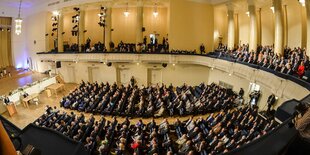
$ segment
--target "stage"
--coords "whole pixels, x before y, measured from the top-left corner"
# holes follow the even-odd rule
[[[10,92],[20,87],[22,87],[26,85],[43,79],[49,76],[49,75],[44,74],[36,72],[33,72],[29,70],[21,69],[16,69],[12,67],[8,68],[7,71],[11,73],[11,77],[7,76],[3,77],[5,78],[0,78],[0,96],[4,95],[8,95],[9,93]]]

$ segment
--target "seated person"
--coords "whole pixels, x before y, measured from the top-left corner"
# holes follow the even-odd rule
[[[30,95],[26,92],[24,92],[23,97],[25,98],[29,96]]]

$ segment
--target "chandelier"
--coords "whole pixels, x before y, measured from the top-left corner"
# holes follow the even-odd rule
[[[124,13],[125,17],[128,17],[130,13],[129,14],[128,7],[128,1],[126,4],[126,9]]]
[[[157,3],[155,3],[154,12],[153,13],[154,17],[157,17],[158,16]]]
[[[22,26],[22,18],[20,16],[21,8],[22,0],[20,0],[19,9],[18,17],[15,19],[15,32],[18,36],[19,35],[21,34]]]

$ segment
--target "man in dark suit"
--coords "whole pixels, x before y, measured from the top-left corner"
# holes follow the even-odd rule
[[[11,102],[8,96],[5,96],[3,100],[3,102],[7,105]]]
[[[267,113],[270,113],[271,108],[274,104],[276,100],[275,95],[273,94],[271,94],[268,98],[267,102],[268,106]]]

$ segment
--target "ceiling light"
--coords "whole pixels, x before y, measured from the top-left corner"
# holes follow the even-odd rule
[[[127,11],[125,11],[124,14],[127,18],[128,17],[130,13]]]
[[[18,36],[19,35],[21,34],[22,26],[22,18],[20,16],[21,8],[22,0],[20,0],[19,11],[18,16],[19,17],[15,19],[15,32]]]
[[[127,2],[126,6],[127,4],[126,9],[124,13],[125,17],[128,17],[130,13],[129,14],[128,8],[128,4]]]
[[[274,14],[274,11],[275,13],[274,7],[275,6],[271,6],[270,8]]]
[[[59,11],[54,11],[52,12],[53,16],[59,16],[60,15]]]
[[[305,6],[305,0],[299,0],[299,3],[303,6]]]
[[[154,17],[157,17],[158,15],[157,7],[157,3],[155,3],[154,12],[153,13]]]
[[[157,17],[158,16],[158,12],[156,11],[153,12],[154,17]]]

